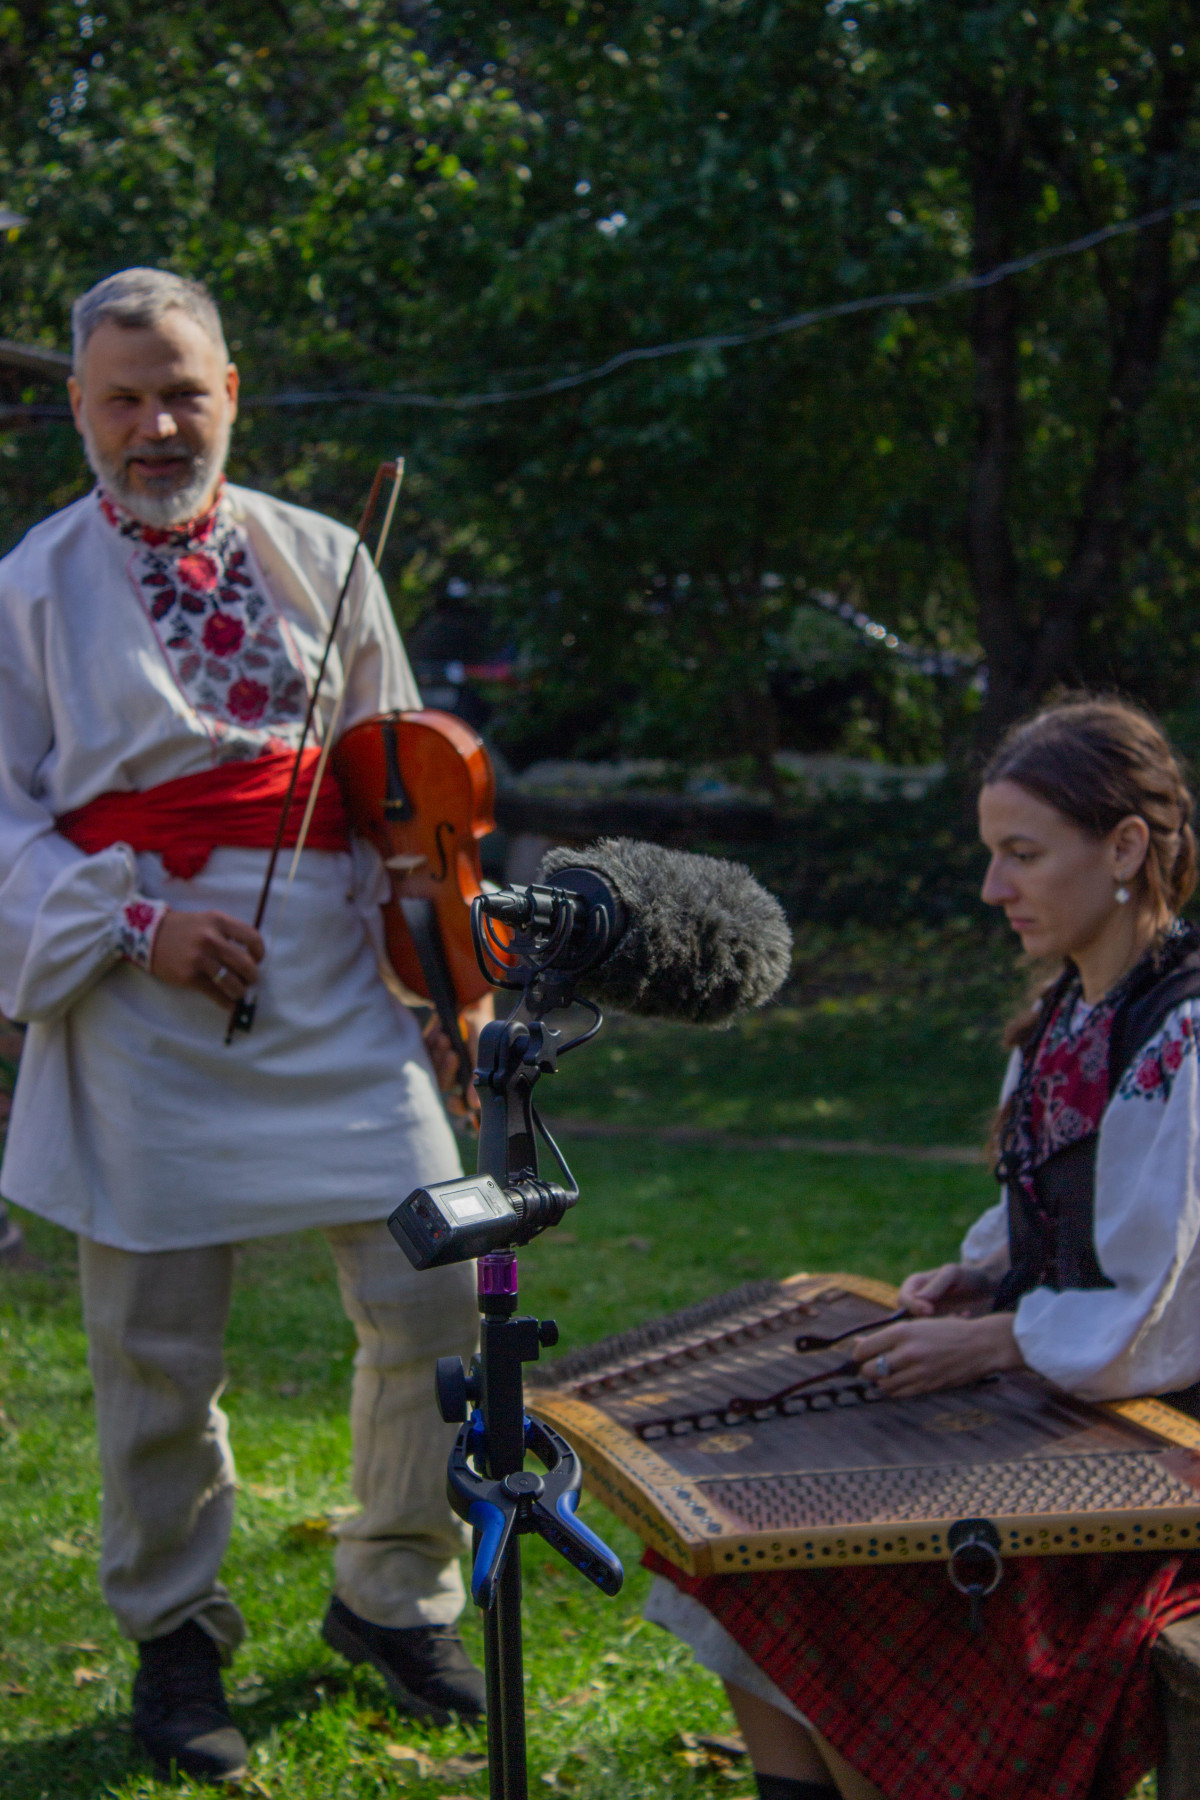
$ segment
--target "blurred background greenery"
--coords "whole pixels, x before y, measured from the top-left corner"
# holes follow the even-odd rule
[[[1200,384],[1197,217],[1185,211],[968,295],[865,312],[734,348],[705,344],[551,396],[464,408],[400,403],[524,389],[637,348],[765,327],[809,308],[934,286],[1200,196],[1198,8],[1181,0],[1057,0],[1047,5],[851,0],[801,8],[764,0],[515,0],[501,8],[442,0],[177,0],[149,10],[126,0],[12,0],[0,10],[0,199],[29,221],[0,246],[0,335],[63,351],[72,295],[128,263],[158,263],[208,279],[220,299],[248,398],[232,467],[235,477],[352,518],[376,458],[403,447],[411,472],[388,575],[404,626],[450,612],[465,633],[494,740],[518,769],[541,757],[669,756],[687,764],[725,760],[777,793],[779,750],[909,762],[962,761],[1054,682],[1116,683],[1165,712],[1186,743],[1200,742],[1196,387]],[[0,547],[87,481],[53,378],[0,369]]]

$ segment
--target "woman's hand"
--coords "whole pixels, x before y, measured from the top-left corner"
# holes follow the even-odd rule
[[[904,1398],[964,1385],[992,1373],[1025,1366],[1015,1339],[1012,1314],[999,1313],[969,1320],[959,1317],[923,1318],[886,1327],[851,1340],[849,1355],[862,1366],[864,1373],[889,1397]]]
[[[981,1270],[959,1263],[947,1263],[934,1270],[914,1273],[905,1280],[899,1291],[899,1303],[916,1318],[931,1316],[940,1304],[971,1301],[983,1297],[992,1291],[992,1284]]]

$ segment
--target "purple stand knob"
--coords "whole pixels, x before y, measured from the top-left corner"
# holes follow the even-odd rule
[[[500,1251],[486,1254],[478,1259],[477,1265],[478,1295],[480,1300],[490,1297],[518,1298],[518,1269],[516,1253],[512,1251]]]

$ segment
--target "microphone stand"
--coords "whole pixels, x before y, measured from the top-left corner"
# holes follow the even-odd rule
[[[525,1414],[522,1367],[559,1340],[556,1322],[519,1314],[516,1250],[507,1248],[480,1256],[477,1266],[482,1348],[467,1372],[458,1357],[438,1359],[437,1400],[444,1420],[462,1424],[448,1464],[448,1493],[453,1509],[473,1527],[472,1597],[483,1610],[490,1800],[528,1800],[519,1536],[535,1531],[600,1590],[614,1596],[623,1584],[623,1567],[613,1552],[575,1516],[583,1477],[578,1455],[556,1431]],[[536,1131],[558,1152],[532,1104],[532,1089],[542,1074],[556,1070],[559,1033],[543,1022],[536,985],[526,990],[536,1016],[492,1022],[481,1033],[475,1085],[482,1102],[477,1170],[507,1189],[538,1190]],[[527,1449],[546,1467],[544,1475],[523,1469]]]

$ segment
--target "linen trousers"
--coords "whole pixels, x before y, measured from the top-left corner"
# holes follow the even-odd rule
[[[101,1588],[125,1636],[140,1641],[162,1636],[193,1618],[217,1643],[227,1662],[246,1632],[242,1616],[218,1578],[232,1527],[236,1478],[226,1416],[218,1403],[225,1381],[223,1341],[230,1305],[234,1260],[232,1244],[140,1254],[79,1239],[79,1259],[103,1482],[100,1573]],[[360,1510],[338,1528],[334,1565],[335,1592],[352,1611],[375,1624],[396,1627],[451,1623],[460,1615],[465,1598],[458,1560],[468,1536],[445,1498],[446,1463],[457,1427],[441,1421],[434,1395],[434,1366],[439,1355],[471,1356],[479,1338],[472,1263],[417,1273],[380,1222],[326,1228],[344,1307],[358,1337],[351,1394],[353,1488]]]

